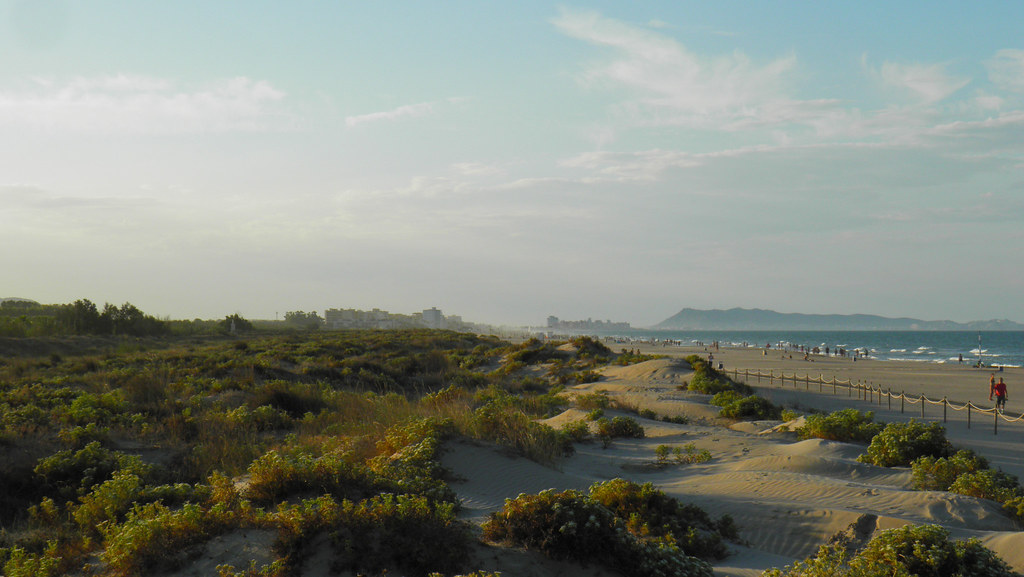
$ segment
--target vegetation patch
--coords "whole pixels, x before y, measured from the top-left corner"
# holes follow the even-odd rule
[[[483,537],[490,541],[534,549],[554,559],[565,559],[588,563],[596,562],[614,569],[627,576],[664,577],[683,575],[698,577],[708,577],[712,575],[711,567],[704,561],[688,555],[669,539],[657,539],[638,535],[632,531],[625,520],[596,498],[571,489],[563,492],[545,491],[535,495],[523,495],[507,500],[502,510],[492,513],[484,525]],[[638,518],[634,525],[638,528],[644,525],[645,520]],[[609,488],[605,493],[615,492]],[[650,528],[655,523],[646,523]]]
[[[724,374],[718,371],[704,359],[697,355],[691,355],[685,358],[694,372],[687,386],[689,390],[701,393],[713,395],[726,391],[732,391],[745,396],[754,394],[753,388],[743,383],[736,382]]]
[[[725,390],[714,395],[709,404],[721,407],[720,415],[727,418],[743,420],[775,420],[780,418],[782,409],[764,398],[757,395],[751,395],[745,396],[733,390]]]
[[[823,546],[816,556],[783,569],[773,569],[762,573],[764,577],[933,577],[959,576],[1008,577],[1016,574],[1005,562],[975,539],[950,541],[948,531],[935,525],[908,526],[884,531],[875,537],[859,552],[852,552],[843,544]]]
[[[814,438],[843,442],[870,443],[875,436],[883,430],[885,424],[874,422],[874,415],[873,411],[863,412],[852,408],[848,408],[830,413],[826,415],[818,414],[811,414],[806,416],[804,425],[796,429],[797,437],[803,440]]]
[[[928,456],[939,458],[950,456],[953,448],[945,435],[945,428],[939,423],[924,424],[914,420],[904,423],[889,423],[877,434],[872,439],[865,454],[858,457],[858,461],[885,467],[909,466],[916,458]]]

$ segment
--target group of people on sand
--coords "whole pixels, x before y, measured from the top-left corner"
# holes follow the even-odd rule
[[[999,377],[997,382],[995,373],[991,373],[990,378],[990,393],[989,400],[992,401],[995,396],[996,408],[999,413],[1003,413],[1007,396],[1007,389],[1002,377]]]

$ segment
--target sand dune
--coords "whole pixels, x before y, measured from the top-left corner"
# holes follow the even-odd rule
[[[977,537],[1019,571],[1024,570],[1024,537],[995,502],[941,492],[912,490],[909,469],[888,469],[856,462],[864,446],[819,440],[798,441],[793,433],[772,432],[776,422],[731,427],[717,416],[718,409],[707,404],[708,397],[677,390],[691,375],[677,359],[661,359],[631,366],[605,368],[603,380],[574,388],[572,392],[603,391],[626,406],[653,410],[660,415],[685,416],[691,420],[686,425],[636,418],[646,428],[646,439],[617,440],[606,450],[598,443],[579,444],[575,455],[555,469],[508,455],[495,447],[455,442],[442,462],[462,480],[452,485],[465,504],[464,517],[477,523],[502,506],[505,499],[546,489],[585,489],[593,483],[619,477],[642,483],[649,482],[682,501],[697,504],[714,516],[729,514],[735,519],[747,544],[733,546],[733,556],[716,564],[716,574],[743,577],[758,575],[766,568],[784,565],[813,554],[835,534],[856,523],[868,538],[874,531],[909,524],[934,523],[947,527],[956,538]],[[998,438],[975,427],[970,431],[954,423],[950,426],[953,443],[1014,462],[1020,432],[1009,429]],[[659,445],[682,446],[689,444],[710,451],[714,459],[704,464],[656,467],[654,449]],[[804,394],[799,397],[802,407],[820,405],[829,410],[859,405],[847,398]],[[539,557],[522,552],[514,571],[520,575],[554,575]],[[492,550],[492,561],[480,557],[481,568],[512,571],[510,562]],[[555,427],[585,417],[586,412],[572,409],[546,422]],[[594,575],[594,568],[558,567],[559,574]],[[868,367],[884,378],[882,362]],[[923,379],[918,373],[929,368],[915,367],[914,378]],[[716,359],[729,358],[726,353],[716,353]]]

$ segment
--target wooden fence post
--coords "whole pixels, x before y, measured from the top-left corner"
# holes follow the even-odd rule
[[[947,397],[944,396],[942,400],[943,406],[943,422],[946,423],[947,421],[947,410],[948,404]]]
[[[994,410],[993,412],[994,418],[994,427],[993,434],[996,435],[998,434],[998,425],[999,415],[998,410]]]
[[[921,410],[921,414],[922,420],[925,416],[925,397],[922,393],[920,396]]]
[[[967,405],[967,428],[970,429],[971,425],[971,411],[972,405],[970,401],[968,401],[966,407]]]
[[[905,406],[905,392],[901,390],[901,414],[905,413],[904,412]]]

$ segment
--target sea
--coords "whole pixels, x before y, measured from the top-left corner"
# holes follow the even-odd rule
[[[817,347],[823,354],[826,347],[832,352],[842,348],[850,354],[857,350],[875,360],[914,361],[926,363],[959,363],[961,354],[965,364],[974,364],[980,361],[984,366],[1024,367],[1024,331],[758,331],[712,330],[690,331],[672,331],[633,329],[596,335],[618,339],[625,343],[632,340],[657,342],[668,341],[686,346],[718,342],[721,347],[739,347],[762,348],[766,346],[794,349],[802,346],[809,350]]]

